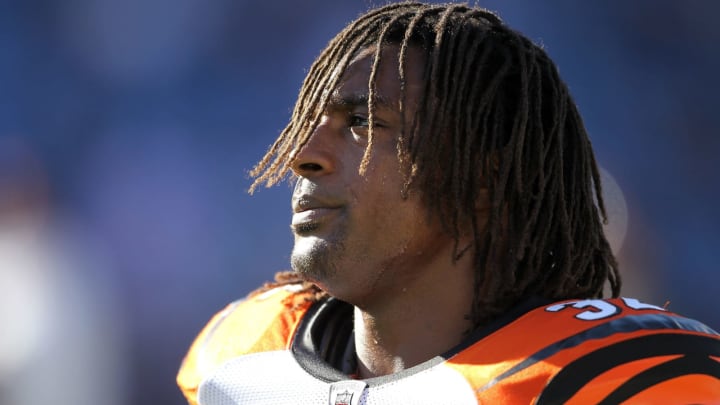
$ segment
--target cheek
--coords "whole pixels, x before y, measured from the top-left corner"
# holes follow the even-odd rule
[[[417,249],[418,244],[422,245],[425,237],[432,231],[426,221],[425,211],[411,201],[403,200],[397,194],[392,202],[387,204],[382,208],[377,210],[376,215],[380,236],[388,241],[396,247],[404,250],[411,249]]]
[[[402,191],[404,184],[404,177],[399,170],[399,164],[395,155],[394,154],[394,144],[391,152],[388,146],[381,150],[375,150],[368,169],[355,185],[353,195],[362,216],[360,225],[367,228],[372,227],[368,232],[376,234],[378,238],[385,240],[410,238],[425,220],[424,210],[420,210],[419,197],[412,192],[406,200],[402,198]]]

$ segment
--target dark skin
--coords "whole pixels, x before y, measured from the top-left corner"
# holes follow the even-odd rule
[[[295,270],[330,294],[355,306],[355,338],[360,378],[367,378],[394,373],[421,363],[455,346],[471,326],[468,314],[472,304],[474,271],[471,251],[453,261],[455,241],[428,212],[418,193],[411,189],[406,200],[400,195],[404,179],[397,156],[397,141],[402,124],[399,108],[398,46],[387,45],[376,78],[378,99],[370,161],[364,174],[359,169],[368,141],[368,83],[375,47],[367,48],[358,53],[345,72],[317,128],[306,145],[293,156],[292,169],[298,178],[293,199],[292,228],[295,236],[292,263]],[[410,122],[420,93],[424,55],[412,47],[407,54],[406,77],[406,121]],[[471,246],[470,237],[460,239],[460,246]]]

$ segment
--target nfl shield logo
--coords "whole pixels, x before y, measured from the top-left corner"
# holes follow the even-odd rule
[[[364,381],[356,380],[344,380],[331,383],[329,393],[327,405],[359,405],[360,400],[367,385]]]
[[[351,401],[353,396],[353,394],[346,390],[345,392],[339,393],[338,394],[335,400],[335,405],[351,405]]]

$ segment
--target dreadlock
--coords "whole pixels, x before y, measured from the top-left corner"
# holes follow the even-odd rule
[[[468,249],[458,246],[462,229],[472,225],[476,292],[470,316],[475,327],[498,315],[525,296],[538,295],[552,300],[603,297],[606,282],[613,297],[619,296],[621,282],[617,264],[603,231],[602,222],[607,222],[598,167],[581,117],[553,62],[544,51],[521,34],[507,27],[497,16],[484,9],[462,5],[433,5],[417,3],[398,3],[375,9],[358,18],[332,39],[313,64],[303,84],[289,124],[250,174],[255,178],[250,193],[262,183],[269,187],[289,176],[293,155],[308,142],[332,93],[353,56],[360,50],[375,46],[375,56],[369,81],[369,141],[359,172],[365,170],[372,148],[376,77],[383,45],[399,45],[400,115],[404,118],[406,53],[411,46],[425,52],[423,93],[411,123],[404,123],[398,142],[398,158],[405,170],[404,197],[411,186],[419,191],[430,213],[437,216],[455,240],[456,260]],[[490,206],[487,219],[480,218],[476,207],[480,197],[489,199]],[[297,279],[283,273],[278,282]]]

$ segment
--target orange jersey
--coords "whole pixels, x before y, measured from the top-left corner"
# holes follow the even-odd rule
[[[312,303],[291,285],[277,288],[230,305],[214,317],[195,340],[178,374],[178,384],[191,404],[212,405],[247,404],[413,405],[464,404],[618,404],[669,403],[720,404],[720,336],[702,323],[629,298],[602,300],[572,300],[555,303],[528,302],[509,313],[508,317],[473,333],[454,349],[424,363],[392,375],[362,380],[352,379],[355,359],[352,332],[352,306],[333,299]]]

